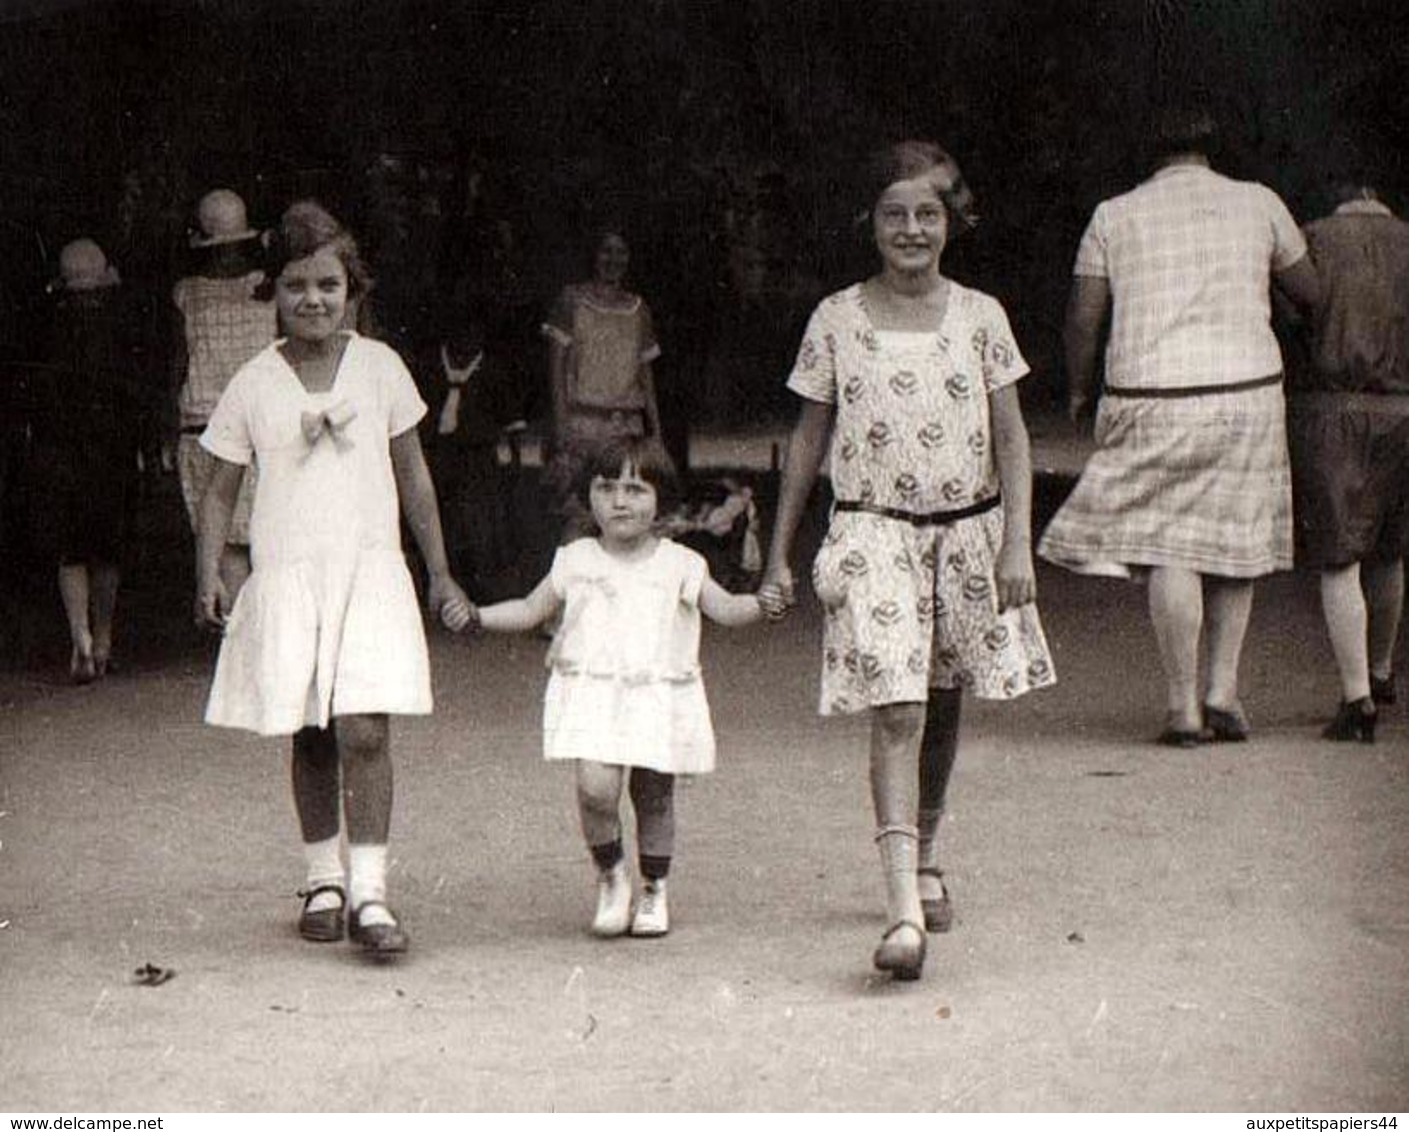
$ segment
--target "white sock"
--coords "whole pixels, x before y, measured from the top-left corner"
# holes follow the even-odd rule
[[[304,842],[303,847],[306,865],[306,890],[311,891],[322,886],[332,884],[345,888],[345,877],[341,856],[341,835],[335,835],[330,838],[315,842]],[[322,893],[309,902],[309,911],[320,911],[337,908],[340,902],[335,893]]]
[[[388,847],[384,844],[354,844],[349,846],[350,878],[350,905],[355,909],[370,901],[384,903],[386,898],[386,876]],[[382,906],[370,909],[361,922],[367,924],[393,922]]]

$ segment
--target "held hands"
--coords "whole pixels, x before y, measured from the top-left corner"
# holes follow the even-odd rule
[[[757,593],[757,599],[766,619],[775,622],[783,619],[796,602],[795,585],[791,569],[785,565],[778,566],[770,565],[763,578]]]
[[[448,574],[430,576],[427,601],[429,608],[436,611],[445,627],[454,632],[461,632],[470,627],[478,627],[478,610],[461,588]]]

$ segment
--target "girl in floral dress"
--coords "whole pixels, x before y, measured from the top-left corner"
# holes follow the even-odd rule
[[[937,832],[956,751],[961,697],[965,688],[986,699],[1010,699],[1055,680],[1037,611],[1030,534],[1030,452],[1014,383],[1027,372],[999,302],[942,276],[938,264],[951,228],[974,224],[973,200],[952,157],[931,143],[905,141],[873,158],[867,219],[882,262],[879,274],[825,298],[811,318],[788,386],[804,400],[785,463],[770,556],[760,596],[769,603],[793,601],[792,543],[823,459],[829,455],[835,503],[829,529],[813,569],[814,588],[825,610],[821,714],[869,712],[872,798],[887,892],[888,927],[872,962],[898,979],[919,978],[926,953],[926,931],[947,931],[953,916],[937,858]]]

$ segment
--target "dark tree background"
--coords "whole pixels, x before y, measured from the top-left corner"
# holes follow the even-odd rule
[[[11,0],[0,9],[0,113],[5,339],[23,340],[25,299],[54,272],[58,246],[80,233],[97,236],[130,279],[160,291],[176,270],[195,199],[216,184],[238,189],[264,224],[295,194],[320,195],[364,236],[390,301],[433,303],[449,279],[469,272],[523,318],[582,268],[583,233],[597,220],[622,216],[633,231],[639,284],[650,294],[677,357],[703,353],[720,309],[752,288],[795,308],[863,269],[850,176],[861,153],[896,135],[935,136],[957,154],[978,196],[985,223],[950,251],[950,270],[1003,299],[1050,395],[1060,390],[1055,340],[1074,244],[1095,201],[1144,175],[1140,127],[1150,108],[1168,96],[1202,90],[1219,106],[1231,138],[1228,171],[1272,184],[1304,220],[1324,209],[1327,178],[1356,167],[1372,170],[1395,200],[1405,184],[1409,6],[1395,0],[760,0],[433,0],[170,0]]]

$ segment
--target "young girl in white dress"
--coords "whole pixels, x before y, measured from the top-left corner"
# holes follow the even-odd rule
[[[763,613],[756,595],[730,594],[711,578],[701,555],[655,534],[658,513],[675,489],[674,475],[663,454],[640,438],[627,438],[587,455],[576,490],[600,532],[558,548],[549,575],[526,597],[472,610],[472,620],[491,632],[523,632],[539,626],[561,611],[561,622],[548,655],[549,678],[544,713],[544,754],[548,760],[575,760],[581,829],[599,873],[598,903],[592,929],[598,936],[661,936],[669,930],[666,884],[674,843],[674,776],[711,772],[715,762],[715,742],[699,665],[700,614],[728,627],[758,622]],[[632,916],[632,880],[622,845],[621,793],[626,783],[637,818],[642,895]]]
[[[369,280],[352,237],[318,205],[300,201],[285,213],[271,248],[273,291],[285,335],[235,373],[200,440],[217,464],[201,508],[196,619],[225,633],[206,715],[207,723],[293,737],[292,780],[308,870],[299,934],[319,943],[349,937],[371,955],[404,952],[408,937],[386,902],[386,862],[393,785],[388,714],[428,714],[432,705],[427,650],[415,590],[401,550],[399,519],[403,512],[428,566],[428,601],[450,628],[463,628],[471,613],[468,600],[448,572],[435,495],[415,427],[426,409],[402,360],[388,347],[344,329],[347,304],[366,291]],[[232,605],[219,566],[244,470],[253,456],[261,469],[251,517],[251,576]],[[340,809],[346,815],[349,867],[346,877],[342,863]]]

